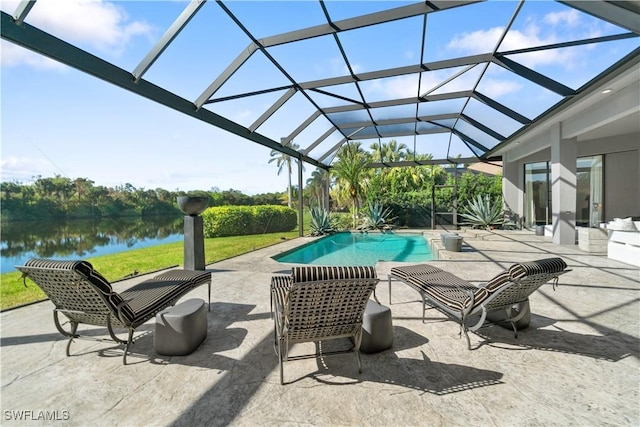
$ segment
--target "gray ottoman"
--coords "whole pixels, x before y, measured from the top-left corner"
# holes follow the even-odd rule
[[[391,347],[393,342],[393,330],[391,312],[390,308],[380,304],[373,300],[369,300],[364,313],[363,322],[363,330],[361,346],[361,351],[365,353],[376,353],[387,349]]]
[[[514,317],[521,315],[520,319],[515,323],[517,331],[529,327],[531,316],[529,300],[527,300],[521,303],[515,304],[512,308],[511,316]],[[487,312],[487,319],[508,329],[512,329],[511,323],[504,321],[508,317],[505,310],[497,310]]]
[[[163,355],[176,356],[187,355],[193,352],[204,340],[207,334],[207,319],[204,299],[191,299],[159,312],[156,316],[156,324],[154,338],[154,348],[157,353]]]

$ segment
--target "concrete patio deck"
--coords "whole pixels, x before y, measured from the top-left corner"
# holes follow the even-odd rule
[[[353,354],[285,363],[285,386],[279,384],[278,360],[273,348],[273,327],[269,305],[269,284],[272,274],[287,273],[291,265],[275,263],[271,256],[310,240],[303,237],[208,266],[213,276],[211,310],[208,314],[208,338],[192,355],[181,357],[158,356],[153,349],[153,321],[141,326],[127,366],[122,365],[122,348],[111,343],[79,340],[72,345],[72,357],[65,357],[66,340],[56,331],[52,319],[52,304],[48,301],[1,313],[1,425],[143,426],[294,425],[349,426],[492,426],[640,425],[640,269],[581,251],[577,246],[554,246],[547,238],[520,231],[466,233],[462,253],[443,252],[434,264],[475,283],[487,280],[514,262],[560,255],[573,271],[562,276],[557,290],[547,284],[531,297],[532,319],[530,328],[521,331],[517,340],[511,331],[497,326],[471,335],[472,352],[458,335],[459,326],[434,310],[428,311],[426,323],[421,322],[421,306],[417,292],[399,282],[392,283],[394,343],[389,351],[362,356],[363,372],[359,375]],[[395,262],[379,262],[376,267],[381,281],[376,292],[381,302],[388,304],[387,274]],[[206,298],[206,285],[186,296]],[[122,288],[144,278],[140,277],[116,284]],[[107,337],[106,329],[91,330],[96,337]]]

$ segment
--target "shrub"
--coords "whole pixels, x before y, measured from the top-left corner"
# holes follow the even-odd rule
[[[330,213],[330,221],[331,227],[337,231],[343,231],[350,230],[352,226],[353,220],[352,215],[348,213],[336,212]]]
[[[262,205],[258,206],[220,206],[208,208],[202,215],[203,219],[203,229],[206,238],[269,233],[276,232],[292,231],[297,226],[297,215],[294,210],[283,206]]]
[[[252,228],[253,232],[247,234],[262,234],[272,232],[279,232],[292,231],[297,225],[297,214],[295,210],[284,206],[272,205],[257,205],[259,206],[252,206],[253,216]]]

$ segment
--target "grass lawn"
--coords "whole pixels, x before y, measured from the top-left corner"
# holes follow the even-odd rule
[[[98,271],[111,281],[116,281],[136,273],[143,274],[183,264],[183,241],[90,258],[86,258],[94,267]],[[205,263],[208,264],[272,245],[280,242],[284,239],[290,239],[298,237],[298,230],[289,232],[244,236],[222,237],[205,239]],[[27,280],[27,288],[23,284],[20,271],[0,274],[0,310],[47,298],[46,296],[34,283]]]

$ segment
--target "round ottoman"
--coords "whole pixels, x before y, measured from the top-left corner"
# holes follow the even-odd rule
[[[154,348],[157,353],[163,355],[176,356],[187,355],[193,352],[204,340],[207,334],[207,319],[204,299],[191,299],[159,312],[156,316],[156,324],[154,336]]]
[[[393,330],[391,312],[390,308],[380,304],[373,300],[369,300],[364,313],[363,322],[363,330],[360,350],[365,353],[376,353],[387,349],[391,347],[393,343]]]
[[[463,241],[463,237],[458,235],[447,235],[445,236],[444,237],[444,244],[445,250],[455,252],[460,252],[461,250],[462,245]]]

